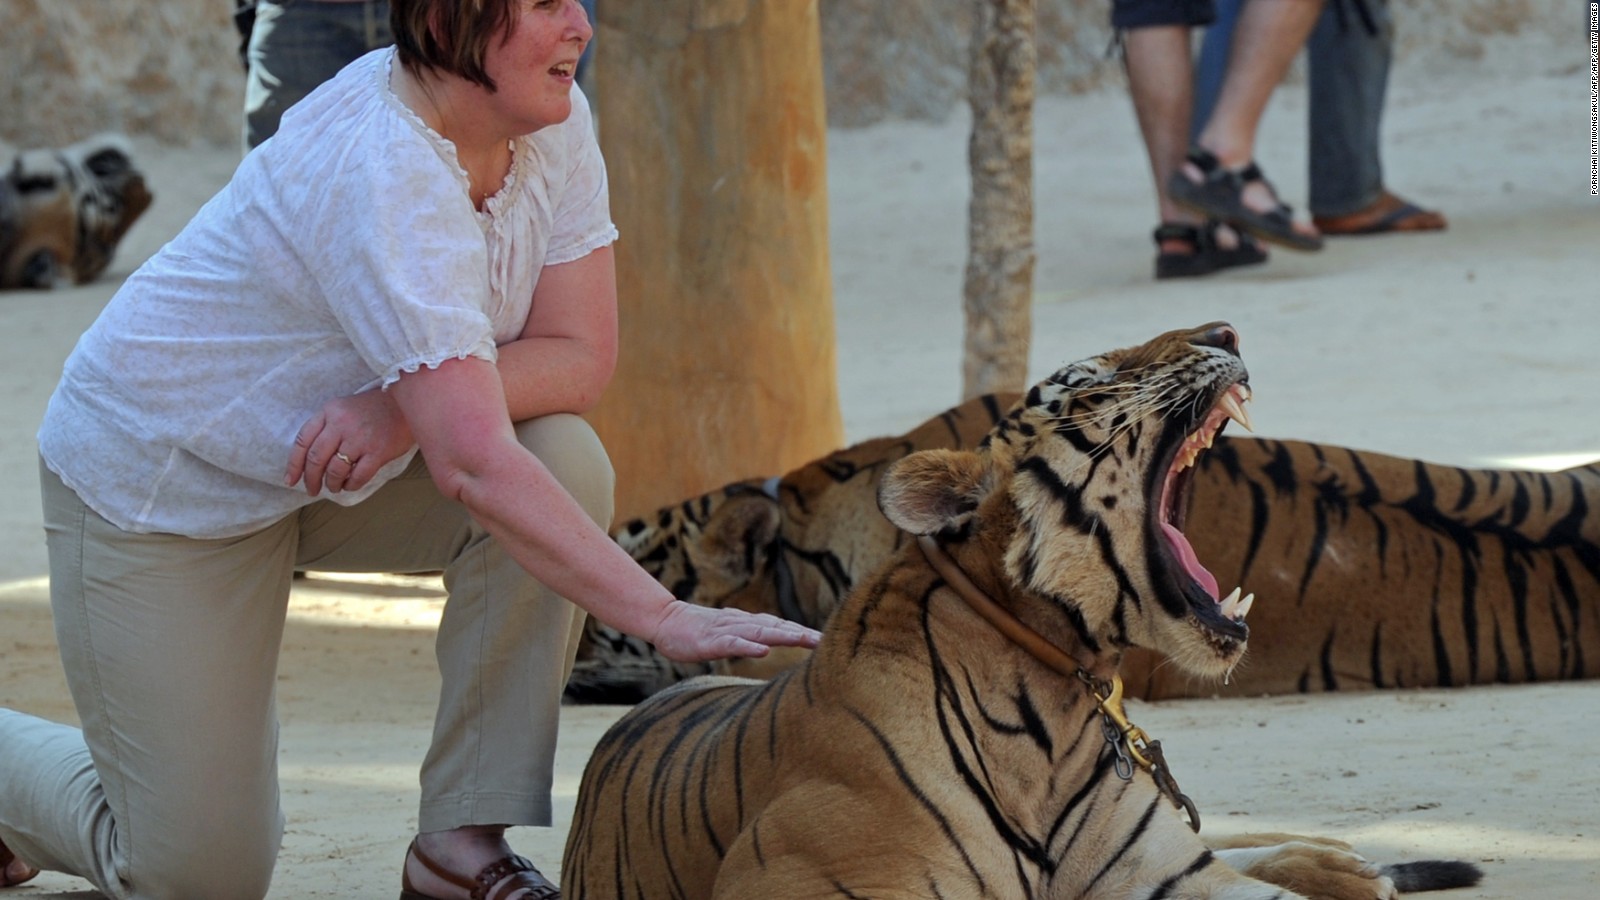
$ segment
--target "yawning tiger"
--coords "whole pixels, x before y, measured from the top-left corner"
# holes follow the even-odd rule
[[[1380,869],[1339,843],[1275,835],[1229,842],[1234,849],[1209,849],[1183,821],[1199,822],[1155,742],[1127,720],[1121,702],[1120,662],[1135,645],[1162,652],[1197,678],[1218,679],[1244,655],[1249,595],[1219,590],[1181,530],[1195,459],[1228,419],[1242,419],[1250,393],[1233,328],[1217,323],[1070,365],[1035,387],[1001,419],[976,451],[920,450],[887,467],[879,491],[884,514],[913,538],[847,596],[810,659],[768,681],[713,676],[685,681],[640,703],[605,733],[587,764],[563,864],[563,897],[584,898],[799,898],[803,897],[1198,898],[1257,900],[1297,896],[1254,875],[1324,898],[1386,898],[1397,889],[1429,889],[1475,882],[1472,866],[1447,863]]]

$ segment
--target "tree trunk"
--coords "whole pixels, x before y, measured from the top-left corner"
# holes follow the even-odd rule
[[[780,474],[842,445],[827,229],[825,116],[817,0],[608,0],[598,4],[598,30],[594,49],[596,101],[614,218],[622,235],[616,246],[622,348],[616,377],[591,418],[618,472],[618,522],[738,480]]]
[[[988,392],[1022,390],[1027,379],[1034,266],[1032,181],[1032,117],[1035,65],[1033,0],[981,0],[972,40],[969,98],[973,118],[969,152],[971,195],[969,214],[969,251],[963,290],[965,317],[963,400]]]

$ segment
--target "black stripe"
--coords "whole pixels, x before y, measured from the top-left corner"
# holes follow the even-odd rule
[[[1042,457],[1028,457],[1018,465],[1017,471],[1028,473],[1056,498],[1063,505],[1062,522],[1095,539],[1104,565],[1116,574],[1122,596],[1129,598],[1136,607],[1142,607],[1142,601],[1127,569],[1119,561],[1113,542],[1112,531],[1100,517],[1088,511],[1081,489],[1062,480]],[[1188,614],[1180,598],[1174,598],[1169,606],[1163,593],[1157,597],[1169,614],[1179,618]],[[1149,552],[1152,558],[1158,552],[1154,541],[1149,541]],[[1125,638],[1125,625],[1118,636],[1119,642]],[[1096,460],[1090,465],[1098,466],[1100,460]]]
[[[1116,757],[1108,749],[1098,755],[1092,768],[1084,782],[1062,807],[1048,831],[1048,843],[1053,846],[1061,830],[1081,803],[1092,796],[1093,792],[1105,781]],[[1103,741],[1095,721],[1097,714],[1091,713],[1088,720],[1080,730],[1079,736],[1068,753],[1075,751],[1085,736]],[[1075,844],[1090,818],[1091,809],[1086,811],[1066,843],[1069,848]]]
[[[1451,665],[1448,654],[1448,646],[1443,633],[1439,613],[1437,593],[1435,595],[1430,620],[1437,681],[1440,687],[1454,687],[1454,681]]]
[[[1370,665],[1370,674],[1372,687],[1382,689],[1387,687],[1382,669],[1382,630],[1383,622],[1375,623],[1371,642]]]
[[[766,751],[769,762],[777,759],[779,739],[778,728],[783,695],[786,694],[793,680],[796,669],[792,668],[781,673],[770,682],[769,694],[770,700],[768,706],[766,727],[767,744]],[[802,668],[810,669],[809,662]]]
[[[1467,668],[1469,681],[1476,681],[1479,670],[1479,654],[1478,643],[1479,625],[1476,605],[1477,587],[1477,576],[1475,567],[1464,551],[1461,553],[1462,583],[1462,624],[1465,632],[1468,656],[1468,664]]]
[[[1053,871],[1055,863],[1041,842],[1012,828],[994,795],[992,774],[988,771],[988,760],[979,746],[978,736],[970,718],[965,711],[948,666],[944,663],[933,638],[930,608],[924,604],[921,619],[924,641],[929,657],[930,675],[935,686],[936,720],[950,760],[974,799],[985,812],[995,830],[1015,852],[1023,855],[1036,866],[1047,871]],[[960,729],[960,742],[952,726],[952,719]],[[971,762],[963,751],[963,742],[970,752]]]
[[[807,550],[791,543],[785,539],[781,542],[784,550],[792,554],[809,567],[810,571],[820,578],[837,603],[838,599],[846,596],[854,585],[849,568],[834,549]],[[786,613],[785,617],[816,627],[821,627],[821,621],[806,621],[815,613],[825,619],[824,610],[816,609],[809,614],[801,609],[797,597],[793,614]],[[849,547],[847,542],[840,550]]]
[[[708,726],[688,756],[705,771],[697,780],[701,825],[712,844],[718,860],[726,855],[726,848],[712,821],[710,791],[713,785],[722,783],[720,778],[713,778],[711,770],[716,761],[718,749],[733,753],[734,771],[733,782],[735,794],[735,834],[743,823],[743,790],[740,754],[743,733],[751,708],[762,697],[763,692],[755,686],[751,686],[738,695],[719,697],[718,700],[732,700],[716,703],[720,715],[708,720]],[[735,740],[730,748],[723,740],[730,724],[737,724]]]
[[[1027,733],[1048,760],[1053,759],[1053,742],[1042,718],[1032,700],[1031,694],[1019,678],[1018,692],[1014,699]],[[975,686],[972,693],[977,693]]]
[[[1574,583],[1566,566],[1559,557],[1551,560],[1561,596],[1565,598],[1570,619],[1572,633],[1577,634],[1581,630],[1580,603]],[[1566,670],[1571,678],[1582,678],[1587,676],[1582,642],[1574,640],[1571,644],[1571,668]],[[1564,653],[1566,649],[1565,643],[1563,649]]]
[[[1304,605],[1308,586],[1319,563],[1328,537],[1329,530],[1326,509],[1320,501],[1313,503],[1313,534],[1309,544],[1309,549],[1298,588],[1297,605]]]
[[[1194,875],[1209,866],[1216,859],[1211,851],[1207,848],[1181,872],[1163,881],[1146,900],[1163,900],[1172,896],[1172,890],[1181,881]]]
[[[1383,515],[1373,510],[1383,499],[1380,487],[1363,461],[1363,452],[1348,451],[1349,463],[1363,487],[1356,499],[1357,504],[1367,511],[1370,517],[1370,521],[1377,534],[1376,545],[1380,574],[1387,575],[1389,529],[1387,521]]]
[[[1262,472],[1273,486],[1279,495],[1286,495],[1294,493],[1298,483],[1291,453],[1283,442],[1271,442],[1272,460],[1260,468]]]
[[[703,777],[692,754],[680,762],[678,754],[691,735],[705,722],[714,718],[728,688],[710,688],[705,690],[689,692],[701,704],[688,709],[673,723],[675,727],[669,740],[660,749],[648,781],[649,789],[646,813],[656,826],[657,834],[664,836],[673,832],[668,826],[670,807],[668,792],[675,778],[679,779],[678,829],[683,832],[689,831],[688,810],[688,783],[697,775]],[[676,895],[686,894],[671,854],[662,854],[661,859],[665,865]]]
[[[1439,686],[1450,687],[1454,685],[1453,671],[1448,652],[1448,643],[1443,632],[1440,611],[1442,599],[1438,589],[1440,576],[1443,572],[1443,548],[1434,541],[1434,560],[1435,576],[1431,581],[1431,627],[1437,679]],[[1468,684],[1472,680],[1469,673]]]
[[[1136,846],[1143,837],[1159,805],[1165,802],[1163,797],[1157,792],[1152,798],[1141,817],[1130,833],[1125,836],[1120,846],[1105,862],[1101,868],[1085,887],[1084,896],[1094,896],[1094,887],[1132,847]]]
[[[1462,491],[1452,511],[1459,513],[1464,511],[1469,507],[1476,496],[1477,489],[1476,480],[1472,473],[1465,469],[1455,468],[1454,470],[1462,480]]]
[[[938,825],[945,837],[958,853],[975,881],[985,890],[982,876],[946,817],[913,779],[891,743],[869,718],[853,707],[846,706],[846,710],[874,739],[902,785]]]
[[[985,394],[980,399],[989,417],[989,421],[991,425],[999,420],[1003,412],[994,394]]]
[[[1510,596],[1518,645],[1523,657],[1524,681],[1537,681],[1533,647],[1530,633],[1528,599],[1528,579],[1526,570],[1517,559],[1519,552],[1505,547],[1504,552],[1507,586]]]
[[[1332,652],[1337,633],[1337,626],[1330,631],[1321,648],[1319,658],[1322,680],[1322,690],[1331,692],[1338,690],[1338,684],[1332,659]]]
[[[859,602],[855,626],[855,635],[852,647],[852,655],[859,654],[872,629],[868,621],[871,616],[882,604],[892,587],[891,573],[886,573],[864,588],[866,594],[864,602]],[[926,588],[917,601],[925,608],[930,596],[943,582],[935,579]]]
[[[1271,517],[1271,512],[1265,490],[1253,481],[1248,481],[1248,488],[1251,501],[1251,531],[1248,546],[1241,575],[1241,581],[1248,581],[1247,577],[1262,546]]]
[[[1568,632],[1559,596],[1552,590],[1547,598],[1547,613],[1556,632],[1556,644],[1558,651],[1557,665],[1554,678],[1568,677],[1571,645],[1577,643]]]
[[[1505,524],[1512,528],[1520,527],[1526,520],[1531,507],[1531,503],[1524,477],[1516,477],[1514,481],[1509,521]]]

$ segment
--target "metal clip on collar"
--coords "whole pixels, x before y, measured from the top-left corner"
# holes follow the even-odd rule
[[[1079,676],[1095,699],[1101,716],[1105,735],[1117,756],[1114,766],[1122,780],[1130,780],[1132,776],[1130,761],[1149,772],[1162,792],[1186,813],[1191,828],[1197,833],[1200,828],[1200,816],[1194,802],[1182,792],[1167,766],[1160,742],[1149,738],[1143,730],[1129,721],[1123,707],[1123,683],[1119,676],[1114,675],[1109,683],[1094,680],[1087,671],[1080,670]]]

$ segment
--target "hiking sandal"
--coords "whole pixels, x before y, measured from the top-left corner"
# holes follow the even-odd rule
[[[1172,174],[1167,186],[1168,194],[1174,202],[1225,223],[1262,240],[1303,251],[1321,250],[1323,243],[1322,237],[1302,234],[1293,228],[1292,209],[1279,201],[1271,211],[1261,213],[1244,205],[1242,196],[1246,183],[1260,181],[1276,199],[1277,192],[1254,161],[1237,171],[1223,167],[1213,153],[1197,147],[1188,152],[1186,159],[1202,172],[1203,178],[1200,182],[1193,181],[1180,170]]]
[[[1188,243],[1194,250],[1188,253],[1167,251],[1158,253],[1155,263],[1155,276],[1157,280],[1202,276],[1229,268],[1258,264],[1266,261],[1267,253],[1244,232],[1238,232],[1238,245],[1233,248],[1223,248],[1217,240],[1217,229],[1222,223],[1215,220],[1209,220],[1202,225],[1164,222],[1151,235],[1158,246],[1167,241],[1180,241]]]

